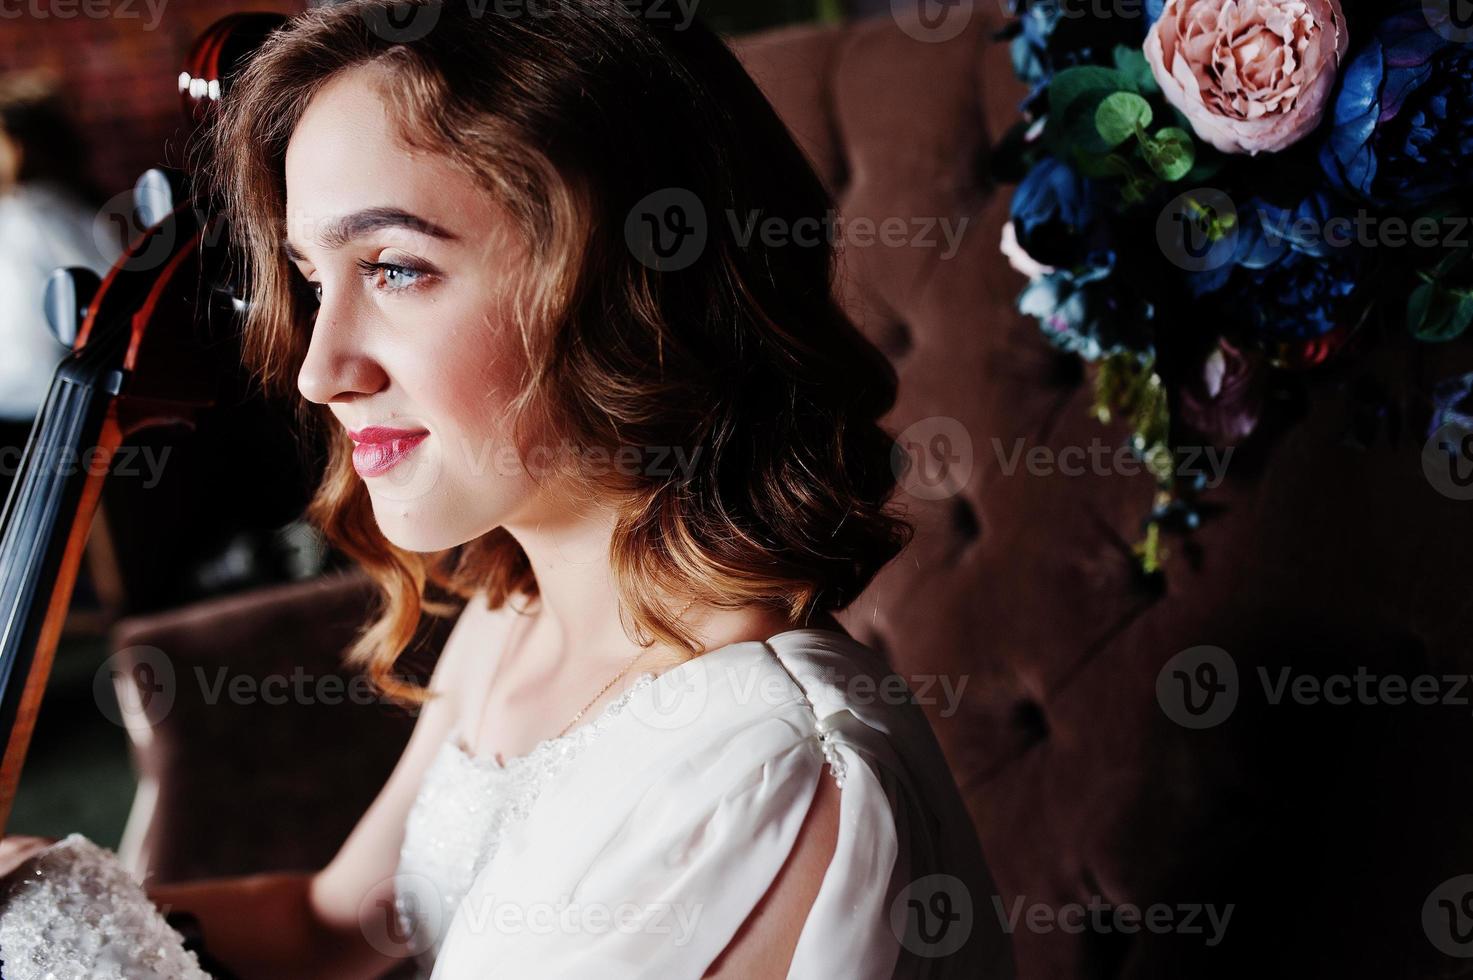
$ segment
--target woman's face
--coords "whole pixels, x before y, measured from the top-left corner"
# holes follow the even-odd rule
[[[523,252],[509,219],[470,179],[443,157],[411,149],[400,142],[374,84],[381,69],[366,67],[339,74],[312,99],[291,138],[285,159],[287,254],[319,298],[310,344],[297,379],[303,397],[327,406],[340,424],[354,434],[373,426],[406,431],[381,445],[355,439],[354,465],[368,488],[379,529],[392,543],[407,550],[430,553],[481,536],[530,507],[536,489],[501,426],[506,401],[524,360],[501,290],[521,271]]]

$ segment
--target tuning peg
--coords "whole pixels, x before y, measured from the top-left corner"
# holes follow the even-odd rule
[[[68,350],[74,347],[80,328],[87,314],[87,309],[102,282],[97,274],[86,267],[65,267],[56,269],[48,279],[44,293],[44,312],[51,331]]]
[[[133,196],[134,209],[142,228],[148,228],[163,220],[186,198],[185,175],[179,171],[166,168],[151,168],[143,173],[135,182]]]

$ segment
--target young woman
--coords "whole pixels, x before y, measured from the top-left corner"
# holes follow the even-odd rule
[[[832,244],[813,234],[833,204],[782,124],[719,37],[618,0],[411,7],[364,0],[311,10],[271,39],[228,93],[213,142],[212,172],[249,272],[248,361],[267,385],[301,397],[304,425],[325,425],[331,458],[310,516],[381,583],[384,605],[351,654],[388,692],[424,705],[401,762],[332,862],[315,875],[276,874],[152,888],[153,901],[197,915],[210,952],[240,977],[374,977],[406,959],[433,980],[614,977],[1005,977],[1012,969],[974,832],[929,726],[898,678],[834,619],[905,545],[911,527],[887,508],[898,481],[880,419],[895,399],[895,374],[834,303]],[[393,670],[438,588],[466,600],[425,692],[405,684]]]

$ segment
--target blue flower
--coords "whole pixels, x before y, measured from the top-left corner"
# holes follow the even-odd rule
[[[1354,224],[1336,209],[1327,194],[1315,192],[1289,209],[1255,197],[1240,213],[1229,258],[1220,267],[1188,276],[1188,287],[1196,298],[1212,296],[1212,306],[1223,315],[1243,318],[1233,326],[1256,338],[1277,341],[1309,340],[1327,334],[1353,315],[1364,258],[1354,239]]]
[[[1467,163],[1473,155],[1473,47],[1452,41],[1450,25],[1438,23],[1418,5],[1386,17],[1368,43],[1343,71],[1341,86],[1320,161],[1333,187],[1380,206],[1417,206],[1468,182]]]
[[[1139,48],[1143,37],[1138,18],[1120,16],[1109,10],[1092,12],[1088,5],[1077,0],[1011,0],[1010,8],[1018,19],[1009,30],[1013,67],[1019,78],[1033,86],[1033,96],[1037,97],[1056,72],[1069,67],[1094,64],[1111,65],[1115,47],[1121,44]]]
[[[1068,266],[1079,261],[1096,245],[1102,232],[1101,217],[1093,184],[1068,165],[1054,157],[1045,157],[1030,170],[1016,189],[1011,202],[1010,214],[1020,246],[1035,260],[1049,266]]]
[[[1011,43],[1010,50],[1015,72],[1020,79],[1036,88],[1046,85],[1056,69],[1053,57],[1049,50],[1049,41],[1063,14],[1062,10],[1056,3],[1036,3],[1019,11],[1018,32]]]
[[[1092,361],[1111,354],[1127,352],[1142,358],[1151,355],[1154,349],[1151,338],[1153,307],[1123,285],[1117,273],[1115,252],[1102,251],[1091,254],[1081,266],[1056,271],[1031,282],[1018,299],[1018,310],[1038,318],[1045,338],[1056,347]]]

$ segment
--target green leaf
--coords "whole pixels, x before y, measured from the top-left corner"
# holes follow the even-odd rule
[[[1449,319],[1447,333],[1442,339],[1449,340],[1457,338],[1467,331],[1470,325],[1473,325],[1473,297],[1464,295],[1457,297],[1455,312]]]
[[[1106,144],[1112,148],[1117,147],[1150,124],[1154,114],[1148,102],[1139,95],[1132,92],[1118,91],[1107,96],[1097,108],[1094,121],[1097,132]]]
[[[1102,91],[1084,93],[1073,101],[1061,114],[1050,114],[1044,137],[1045,143],[1057,157],[1074,157],[1102,156],[1111,152],[1113,148],[1101,138],[1095,120],[1099,106],[1110,93]]]
[[[1153,138],[1141,142],[1141,150],[1148,164],[1161,179],[1168,182],[1178,181],[1192,171],[1196,157],[1196,148],[1190,134],[1180,128],[1167,127],[1158,131]]]
[[[1048,94],[1050,113],[1062,113],[1076,100],[1090,93],[1100,93],[1107,94],[1119,91],[1135,91],[1135,85],[1129,76],[1117,70],[1098,66],[1076,66],[1064,70],[1056,74],[1048,86]]]
[[[1144,95],[1158,94],[1160,90],[1148,61],[1140,48],[1123,45],[1117,45],[1114,49],[1113,55],[1115,67],[1130,78],[1139,92]]]
[[[1113,69],[1096,66],[1081,66],[1067,69],[1055,75],[1048,88],[1049,112],[1043,140],[1056,156],[1067,157],[1077,152],[1103,155],[1113,149],[1100,138],[1094,119],[1099,104],[1112,93],[1133,87],[1128,77]]]
[[[1424,283],[1413,291],[1408,301],[1407,316],[1409,330],[1416,339],[1427,342],[1446,342],[1461,336],[1473,323],[1473,295],[1445,289],[1434,283]]]

